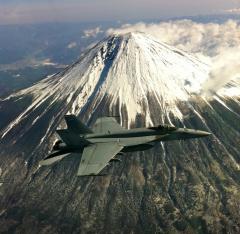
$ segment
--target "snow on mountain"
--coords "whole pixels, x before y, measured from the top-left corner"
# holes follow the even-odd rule
[[[32,96],[32,103],[13,121],[2,132],[2,138],[17,124],[27,117],[29,112],[33,111],[48,100],[48,107],[33,120],[33,124],[44,114],[48,111],[50,107],[61,100],[67,104],[71,103],[68,113],[73,113],[77,115],[91,105],[93,112],[101,105],[101,101],[107,99],[110,107],[118,105],[120,117],[124,109],[126,110],[128,122],[128,128],[135,119],[138,114],[145,114],[145,125],[152,125],[149,96],[155,99],[160,107],[160,114],[163,120],[166,115],[171,124],[170,116],[172,113],[175,118],[182,120],[183,115],[178,106],[178,101],[186,101],[197,94],[201,93],[203,84],[208,78],[209,66],[183,51],[160,42],[150,36],[143,33],[126,33],[128,34],[110,36],[104,40],[100,42],[83,54],[77,62],[60,73],[42,80],[35,85],[10,96],[6,99],[16,98],[20,100],[22,96],[28,95]],[[220,95],[227,96],[239,86],[221,90]]]
[[[27,94],[33,96],[33,102],[26,110],[22,112],[16,120],[7,127],[3,134],[3,136],[30,111],[34,110],[51,96],[51,101],[50,105],[55,103],[56,100],[65,100],[70,103],[74,95],[76,98],[69,112],[78,114],[82,108],[95,98],[93,110],[107,94],[111,100],[110,106],[115,105],[119,100],[119,109],[120,115],[123,105],[127,110],[129,122],[134,121],[137,114],[146,112],[146,124],[151,124],[151,120],[149,112],[147,93],[154,96],[162,108],[162,115],[168,115],[171,111],[178,119],[183,116],[175,104],[179,100],[187,100],[192,92],[198,93],[201,89],[201,85],[207,78],[208,66],[184,52],[160,42],[149,36],[142,33],[127,33],[129,34],[112,36],[104,40],[82,55],[78,62],[66,69],[64,72],[48,78],[31,87],[9,97],[10,98],[14,96],[20,97]],[[143,110],[142,102],[146,105],[146,110]]]

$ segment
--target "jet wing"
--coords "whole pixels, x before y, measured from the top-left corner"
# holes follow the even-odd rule
[[[116,118],[110,117],[104,117],[97,119],[97,120],[92,129],[93,132],[96,133],[108,133],[121,131],[126,130],[120,125],[118,123],[115,119]]]
[[[117,143],[98,143],[85,147],[82,156],[77,175],[80,176],[95,175],[99,174],[112,158],[123,149],[123,146],[122,146]]]

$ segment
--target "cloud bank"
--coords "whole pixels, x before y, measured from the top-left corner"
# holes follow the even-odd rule
[[[230,9],[224,10],[225,13],[240,14],[240,8],[234,8]]]
[[[67,47],[68,49],[72,49],[76,47],[77,47],[77,43],[76,42],[72,42],[68,44]]]
[[[190,20],[181,20],[177,21],[164,22],[157,24],[151,24],[139,23],[131,25],[129,24],[123,25],[119,28],[111,28],[107,30],[107,34],[110,34],[114,33],[119,34],[137,31],[144,32],[153,36],[161,41],[193,54],[201,60],[211,66],[211,70],[209,74],[209,78],[203,87],[205,93],[217,91],[231,80],[240,77],[240,25],[237,21],[230,20],[222,24],[212,23],[203,24],[194,22]]]
[[[97,28],[84,30],[83,34],[84,33],[85,34],[81,37],[83,38],[96,37],[98,34],[103,32],[100,27],[95,27]]]

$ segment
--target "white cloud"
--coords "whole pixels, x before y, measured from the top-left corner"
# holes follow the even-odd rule
[[[100,27],[95,27],[97,28],[85,30],[84,32],[84,36],[81,37],[83,38],[96,37],[97,35],[98,34],[103,32]]]
[[[212,91],[216,91],[220,89],[223,86],[232,80],[235,80],[236,78],[240,78],[240,45],[232,48],[224,48],[220,51],[219,55],[216,56],[212,59],[213,61],[211,72],[209,74],[209,81],[204,84],[203,89],[204,90],[211,93]]]
[[[223,11],[226,13],[239,14],[240,14],[240,8],[232,8],[234,9],[229,9]]]
[[[212,23],[202,24],[204,23],[197,23],[190,20],[181,20],[177,21],[164,22],[157,24],[152,24],[138,23],[133,25],[129,24],[124,25],[119,28],[111,28],[107,30],[107,34],[115,33],[119,34],[136,31],[144,32],[153,36],[161,41],[193,54],[201,60],[211,65],[211,69],[208,80],[204,86],[205,91],[216,91],[234,78],[239,77],[240,71],[240,27],[239,23],[233,20],[230,20],[222,24]]]
[[[77,45],[77,43],[76,42],[72,42],[68,44],[67,47],[68,49],[72,49],[76,47]]]

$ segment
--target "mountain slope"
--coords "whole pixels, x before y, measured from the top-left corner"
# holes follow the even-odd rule
[[[62,72],[46,79],[29,88],[13,94],[0,102],[0,157],[1,161],[0,172],[3,183],[0,187],[0,222],[4,227],[3,232],[38,233],[76,233],[83,232],[106,233],[181,232],[198,233],[215,232],[239,232],[239,188],[240,178],[239,169],[240,135],[239,118],[240,114],[239,97],[231,95],[230,90],[239,89],[238,84],[233,82],[210,99],[201,96],[202,86],[208,76],[209,67],[186,53],[160,42],[142,33],[130,33],[130,34],[110,36],[84,53],[77,62]],[[182,141],[159,144],[152,150],[125,155],[121,165],[113,165],[105,170],[110,174],[106,177],[76,178],[76,172],[80,159],[80,155],[73,155],[50,167],[39,167],[38,162],[46,156],[56,138],[54,133],[57,127],[64,127],[63,116],[67,113],[74,113],[91,126],[99,115],[119,115],[121,124],[126,127],[167,123],[206,130],[213,133],[213,137],[201,140]]]

